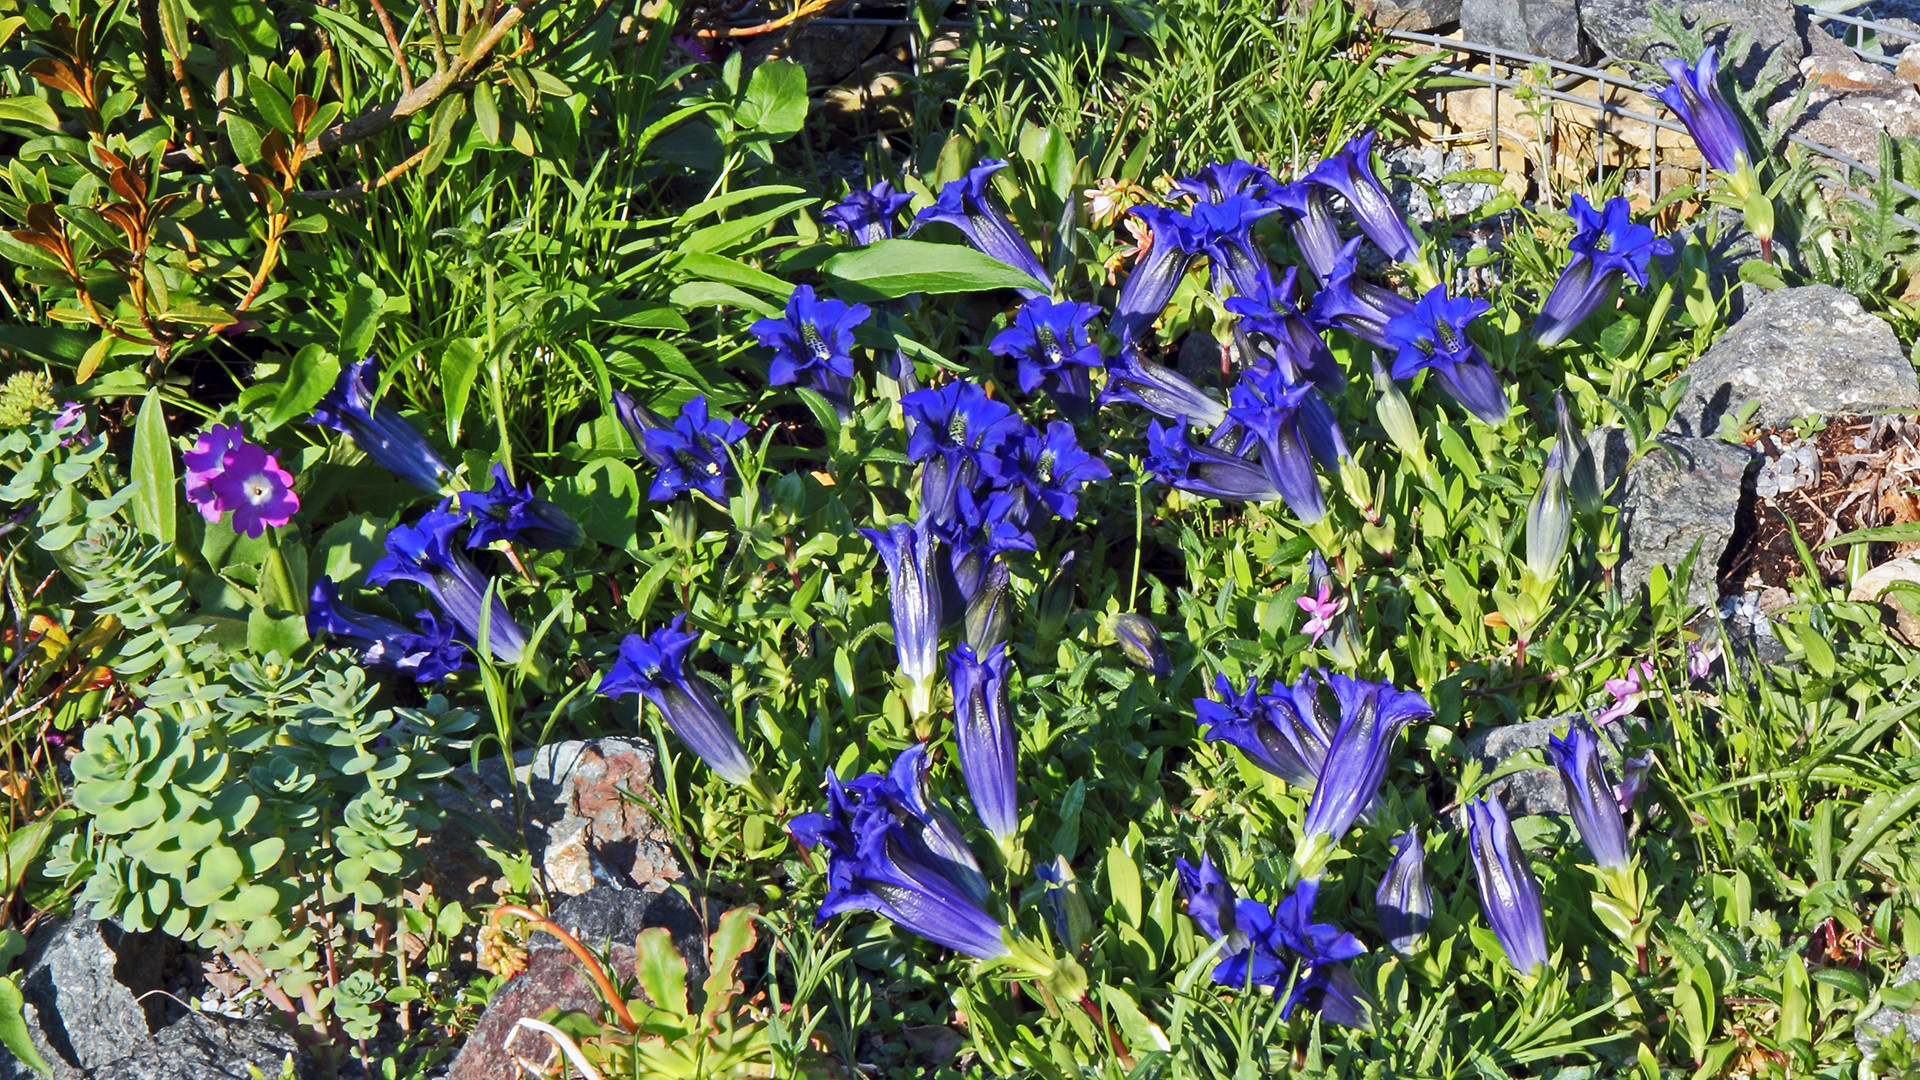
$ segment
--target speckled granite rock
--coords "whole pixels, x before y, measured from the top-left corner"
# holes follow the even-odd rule
[[[1910,1040],[1920,1043],[1920,1010],[1900,1011],[1886,1006],[1858,1022],[1855,1032],[1856,1042],[1863,1052],[1870,1054],[1880,1041],[1897,1028],[1903,1025]],[[1920,982],[1920,957],[1910,957],[1893,981],[1896,986]]]
[[[1662,445],[1631,465],[1615,497],[1623,539],[1623,557],[1617,571],[1622,594],[1632,599],[1648,585],[1654,566],[1664,566],[1670,578],[1697,543],[1698,549],[1686,598],[1690,607],[1710,606],[1716,599],[1715,571],[1731,540],[1744,489],[1760,459],[1746,447],[1717,440],[1668,435],[1659,437]],[[1602,457],[1609,462],[1616,456],[1610,452]]]
[[[1490,775],[1515,756],[1527,750],[1546,747],[1550,736],[1562,734],[1581,713],[1571,713],[1549,718],[1491,728],[1469,735],[1465,741],[1468,756],[1480,762],[1484,775]],[[1549,767],[1523,770],[1490,783],[1482,795],[1503,801],[1512,816],[1570,813],[1564,788],[1554,769]],[[1621,756],[1616,748],[1627,740],[1629,719],[1599,725],[1601,756],[1610,777],[1619,781]]]

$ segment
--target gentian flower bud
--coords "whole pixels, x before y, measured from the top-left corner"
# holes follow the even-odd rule
[[[503,465],[497,463],[491,467],[492,486],[487,492],[463,491],[458,498],[460,508],[469,515],[472,524],[467,545],[470,549],[486,547],[497,541],[516,541],[539,550],[572,550],[584,543],[585,535],[582,528],[553,503],[533,497],[531,483],[524,488],[514,488]]]
[[[1156,421],[1149,423],[1146,468],[1162,481],[1174,487],[1208,497],[1232,501],[1270,501],[1282,497],[1267,469],[1241,456],[1191,444],[1186,437],[1185,418],[1181,417],[1172,425],[1162,425]]]
[[[505,663],[519,663],[528,645],[525,631],[514,621],[496,589],[488,598],[492,580],[473,565],[462,550],[451,545],[452,533],[465,523],[465,516],[449,511],[450,499],[411,525],[392,528],[385,540],[386,554],[366,571],[369,584],[383,585],[396,580],[412,581],[422,586],[458,628],[472,640],[483,643],[493,657]]]
[[[728,782],[742,786],[751,784],[755,769],[731,724],[722,712],[704,681],[684,667],[685,658],[699,636],[684,629],[686,615],[681,615],[649,636],[628,634],[621,643],[618,657],[600,680],[598,693],[613,699],[637,692],[655,705],[677,736],[712,770]]]
[[[1425,854],[1416,829],[1410,828],[1404,835],[1394,838],[1392,843],[1395,853],[1376,892],[1376,914],[1382,933],[1396,953],[1404,957],[1413,957],[1419,950],[1432,917],[1433,905],[1424,865]]]
[[[1376,346],[1388,347],[1387,327],[1393,320],[1413,310],[1415,304],[1395,292],[1359,278],[1357,272],[1357,255],[1360,239],[1356,237],[1340,248],[1322,289],[1315,294],[1307,315],[1310,324],[1323,329],[1337,325]]]
[[[1344,245],[1323,188],[1319,184],[1303,179],[1294,183],[1280,186],[1272,198],[1288,211],[1293,236],[1302,258],[1317,282],[1325,284],[1334,275],[1339,257]]]
[[[982,655],[963,642],[948,655],[948,676],[954,699],[956,753],[979,819],[989,832],[1003,841],[1017,834],[1019,826],[1017,790],[1017,735],[1006,712],[1005,698],[1008,667],[1004,644],[996,644]]]
[[[1127,211],[1151,227],[1151,244],[1139,259],[1118,293],[1110,328],[1121,339],[1123,348],[1139,340],[1163,311],[1201,247],[1203,235],[1191,217],[1169,207],[1136,206]]]
[[[1716,47],[1709,47],[1701,53],[1697,66],[1689,67],[1681,58],[1671,57],[1661,62],[1670,79],[1670,86],[1653,91],[1665,104],[1677,114],[1693,136],[1702,155],[1713,168],[1726,173],[1736,173],[1751,159],[1740,122],[1720,90],[1717,80],[1718,57]]]
[[[1424,438],[1410,403],[1381,362],[1376,357],[1372,362],[1373,385],[1377,396],[1375,400],[1375,418],[1385,431],[1394,447],[1404,456],[1416,462],[1424,462],[1426,458]]]
[[[1555,579],[1571,538],[1572,510],[1568,497],[1562,448],[1557,443],[1549,454],[1540,487],[1530,503],[1525,518],[1526,567],[1536,581],[1544,583]]]
[[[306,620],[309,634],[317,636],[323,633],[363,644],[360,662],[369,668],[407,673],[420,683],[436,682],[468,665],[466,646],[454,639],[452,624],[442,624],[425,610],[417,614],[422,631],[418,634],[391,620],[355,611],[341,601],[336,583],[322,575],[312,589]]]
[[[1333,849],[1375,797],[1391,761],[1393,744],[1401,728],[1413,718],[1433,715],[1433,711],[1418,692],[1401,691],[1384,682],[1369,682],[1334,673],[1320,676],[1333,689],[1342,716],[1329,741],[1327,752],[1304,822],[1302,844],[1295,861],[1303,877],[1317,879]]]
[[[1215,675],[1215,698],[1194,699],[1196,719],[1206,741],[1224,741],[1240,750],[1249,762],[1295,786],[1308,790],[1316,785],[1325,762],[1334,724],[1319,698],[1316,683],[1306,676],[1291,689],[1276,681],[1267,695],[1258,694],[1258,684],[1250,681],[1245,691],[1235,692],[1225,674]]]
[[[1470,848],[1483,909],[1489,923],[1516,971],[1530,976],[1550,962],[1546,941],[1542,891],[1512,828],[1506,809],[1498,800],[1476,799],[1468,804]]]
[[[911,194],[894,192],[889,181],[883,180],[868,189],[852,192],[837,204],[823,212],[822,217],[831,225],[848,234],[853,246],[865,246],[893,237],[896,216],[912,202]]]
[[[1582,721],[1575,721],[1565,739],[1550,735],[1547,750],[1565,789],[1573,822],[1598,866],[1608,870],[1624,869],[1630,862],[1625,823],[1620,805],[1602,764],[1597,735]]]
[[[942,623],[942,598],[936,571],[937,542],[929,519],[923,516],[912,523],[897,523],[885,530],[860,529],[879,551],[888,572],[891,613],[900,672],[910,683],[909,710],[915,718],[925,716],[931,709],[932,684],[938,673],[939,634]]]
[[[333,389],[323,397],[310,417],[311,422],[349,435],[360,450],[400,478],[430,493],[444,494],[452,472],[432,445],[393,408],[375,401],[380,376],[378,362],[371,357],[352,364],[342,371]]]
[[[1036,288],[1018,290],[1028,299],[1044,296],[1051,280],[1044,266],[1010,221],[1005,206],[994,192],[990,177],[1008,164],[1004,160],[985,159],[965,175],[944,185],[938,194],[936,203],[920,211],[909,230],[911,234],[930,222],[943,222],[954,226],[965,235],[969,245],[999,261],[1029,274],[1035,279]]]
[[[1056,933],[1071,951],[1078,952],[1091,940],[1094,925],[1083,894],[1071,865],[1064,855],[1057,855],[1053,862],[1039,864],[1034,871],[1045,885],[1045,899],[1053,917]]]
[[[1599,480],[1597,463],[1590,444],[1580,431],[1561,393],[1555,393],[1557,431],[1557,449],[1561,452],[1570,497],[1577,513],[1588,516],[1598,515],[1604,508],[1604,495]]]
[[[976,653],[985,654],[1004,641],[1010,614],[1010,571],[1003,559],[994,554],[985,561],[978,583],[971,593],[965,608],[963,627],[964,640]]]
[[[1323,161],[1305,177],[1304,181],[1339,193],[1345,198],[1363,233],[1391,258],[1399,262],[1412,261],[1419,253],[1419,241],[1374,172],[1371,157],[1371,146],[1376,133],[1370,130],[1349,142],[1340,152]]]
[[[1155,624],[1144,616],[1122,612],[1114,615],[1108,624],[1128,662],[1148,672],[1156,679],[1167,679],[1171,672],[1171,659],[1167,648]]]
[[[1608,302],[1620,277],[1629,276],[1641,289],[1647,286],[1647,270],[1653,255],[1671,255],[1673,246],[1646,226],[1631,222],[1629,202],[1624,196],[1608,200],[1601,211],[1595,211],[1579,193],[1575,193],[1570,210],[1578,230],[1568,246],[1573,256],[1544,301],[1534,327],[1535,338],[1543,347],[1559,343]]]
[[[1509,410],[1506,395],[1498,379],[1465,330],[1470,322],[1491,308],[1487,301],[1447,296],[1444,286],[1436,286],[1414,304],[1413,309],[1392,319],[1386,327],[1386,344],[1398,350],[1391,372],[1396,379],[1410,378],[1422,368],[1431,368],[1444,390],[1471,413],[1490,425],[1504,422]]]

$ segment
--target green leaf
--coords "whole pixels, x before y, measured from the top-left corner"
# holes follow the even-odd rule
[[[575,477],[557,479],[552,486],[551,499],[581,525],[588,536],[611,547],[622,548],[633,540],[640,506],[642,487],[630,466],[614,459],[603,458],[590,463]]]
[[[255,608],[249,614],[247,622],[247,649],[258,657],[274,652],[284,657],[293,655],[309,641],[304,614],[275,618],[263,608]]]
[[[635,974],[650,1004],[675,1016],[684,1016],[688,1008],[686,988],[687,970],[685,961],[674,946],[672,933],[664,927],[653,927],[641,931],[636,940]]]
[[[176,475],[172,443],[166,428],[160,391],[156,388],[146,394],[136,419],[130,475],[136,491],[130,505],[135,526],[142,534],[159,543],[171,543],[175,537],[176,517]]]
[[[38,1052],[31,1041],[24,1017],[24,999],[18,987],[11,979],[0,978],[0,1043],[26,1066],[45,1076],[53,1076],[52,1068]]]
[[[822,265],[822,272],[832,279],[839,294],[858,301],[890,299],[919,294],[940,294],[1004,289],[1049,290],[1049,286],[1022,271],[963,245],[892,239],[837,255]]]
[[[285,381],[281,385],[265,421],[265,430],[272,431],[294,419],[306,416],[335,384],[341,368],[341,359],[317,344],[310,343],[300,349],[290,363]]]
[[[362,277],[349,286],[339,339],[338,356],[349,362],[356,361],[367,355],[385,309],[387,295],[367,278]]]
[[[731,285],[775,296],[783,301],[793,292],[794,284],[735,259],[705,252],[689,251],[682,255],[677,268],[692,277]]]
[[[37,860],[51,832],[53,821],[52,817],[43,817],[15,830],[7,836],[0,857],[0,898],[10,897],[18,890],[27,871]],[[5,961],[0,959],[0,968],[4,968]]]
[[[770,60],[761,64],[754,70],[734,117],[739,126],[760,134],[782,138],[799,132],[804,125],[808,109],[806,70],[800,65],[784,60]]]
[[[712,1030],[714,1018],[731,1010],[732,999],[738,988],[735,978],[735,971],[739,958],[753,947],[757,935],[752,919],[754,913],[752,908],[736,908],[723,915],[712,936],[710,951],[710,974],[704,985],[706,999],[702,1012],[702,1027]]]
[[[441,356],[440,367],[442,393],[450,444],[458,445],[462,418],[473,386],[478,374],[483,352],[481,344],[476,338],[458,337],[446,342]]]
[[[1137,863],[1119,843],[1109,847],[1106,858],[1109,897],[1121,920],[1136,928],[1142,925],[1144,910],[1141,879]]]
[[[1849,842],[1839,855],[1833,875],[1836,880],[1843,879],[1874,844],[1891,829],[1900,824],[1920,807],[1920,783],[1909,783],[1898,789],[1877,792],[1866,799],[1851,829]]]
[[[224,844],[217,844],[200,855],[195,864],[195,875],[184,883],[181,892],[181,902],[192,907],[204,907],[219,899],[240,879],[243,869],[238,853]]]
[[[364,515],[355,514],[336,522],[321,536],[314,548],[322,574],[343,585],[372,565],[383,553],[382,541],[385,531],[382,526]]]
[[[291,137],[295,135],[290,101],[266,78],[254,78],[249,80],[254,105],[268,126]]]
[[[18,122],[49,129],[57,129],[59,125],[58,117],[49,103],[43,99],[33,96],[21,96],[0,100],[0,122]]]
[[[497,145],[500,141],[500,131],[501,119],[490,83],[480,82],[474,90],[472,102],[476,124],[481,135],[488,143]]]

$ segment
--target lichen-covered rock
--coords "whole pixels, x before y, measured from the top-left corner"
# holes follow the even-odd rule
[[[1716,570],[1733,534],[1747,476],[1757,465],[1758,457],[1743,446],[1712,439],[1667,435],[1660,438],[1661,446],[1630,465],[1616,496],[1623,542],[1623,557],[1618,569],[1620,590],[1632,598],[1648,585],[1654,566],[1664,566],[1671,581],[1684,559],[1699,546],[1685,600],[1690,608],[1714,603]]]
[[[1437,29],[1460,20],[1462,0],[1358,0],[1357,6],[1377,25],[1385,28],[1417,32]]]
[[[1480,763],[1483,775],[1490,775],[1523,751],[1545,748],[1551,735],[1564,735],[1571,724],[1585,713],[1574,713],[1491,728],[1468,735],[1465,741],[1468,756]],[[1549,767],[1526,769],[1492,782],[1482,791],[1483,796],[1502,801],[1512,816],[1570,813],[1564,786],[1554,768]],[[1623,719],[1596,726],[1602,758],[1608,774],[1616,783],[1620,780],[1621,756],[1617,748],[1628,739],[1627,725],[1633,721]]]
[[[1761,78],[1788,80],[1797,74],[1796,66],[1808,51],[1790,0],[1680,0],[1684,20],[1702,31],[1708,43],[1721,49],[1723,70],[1729,71],[1736,85],[1752,86]],[[1656,0],[1579,0],[1581,28],[1598,50],[1618,59],[1655,60],[1675,53],[1656,37],[1649,9]],[[1750,43],[1742,55],[1726,54],[1734,36],[1747,33]]]
[[[1804,59],[1799,66],[1810,90],[1804,108],[1790,133],[1840,152],[1871,167],[1878,168],[1882,135],[1903,138],[1920,136],[1920,95],[1912,81],[1885,66],[1868,61],[1843,48],[1838,52],[1826,52]],[[1791,103],[1782,101],[1769,108],[1769,119],[1777,121]]]
[[[1858,1022],[1855,1032],[1856,1043],[1864,1053],[1872,1054],[1880,1041],[1897,1028],[1904,1026],[1908,1039],[1920,1043],[1920,1010],[1900,1011],[1886,1006]],[[1899,986],[1920,981],[1920,956],[1909,958],[1894,980],[1894,985]]]
[[[1460,29],[1466,40],[1565,61],[1581,62],[1587,59],[1587,48],[1581,34],[1579,13],[1574,0],[1462,0],[1459,12]]]

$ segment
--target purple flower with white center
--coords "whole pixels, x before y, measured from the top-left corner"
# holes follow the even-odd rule
[[[1717,84],[1718,58],[1716,47],[1708,47],[1702,53],[1696,66],[1690,66],[1675,56],[1661,61],[1670,79],[1670,86],[1653,91],[1678,116],[1693,136],[1702,155],[1713,168],[1726,173],[1736,173],[1751,160],[1742,126]]]
[[[1226,417],[1225,408],[1176,370],[1144,359],[1135,347],[1125,344],[1108,366],[1108,381],[1101,400],[1103,404],[1117,401],[1135,404],[1166,420],[1187,420],[1209,427],[1220,424]]]
[[[1468,324],[1491,308],[1485,300],[1449,297],[1443,286],[1436,286],[1415,303],[1412,310],[1396,317],[1387,325],[1386,346],[1398,349],[1391,371],[1395,379],[1408,379],[1422,369],[1431,369],[1449,395],[1476,417],[1492,425],[1505,421],[1509,410],[1504,388],[1467,333]]]
[[[1252,985],[1280,988],[1292,984],[1292,991],[1282,1009],[1283,1020],[1303,1004],[1333,1023],[1364,1030],[1370,1027],[1367,1006],[1346,962],[1366,952],[1356,938],[1332,925],[1311,923],[1318,884],[1307,880],[1272,909],[1252,899],[1236,898],[1231,887],[1205,857],[1197,870],[1183,860],[1175,860],[1190,916],[1212,940],[1227,939],[1227,950],[1210,975],[1217,985],[1240,988]]]
[[[670,425],[649,428],[641,432],[647,455],[657,466],[657,473],[649,491],[649,498],[654,501],[667,501],[688,490],[698,490],[719,503],[725,504],[730,465],[726,449],[744,437],[748,429],[742,421],[710,417],[704,395],[696,395],[684,404],[679,415]]]
[[[1028,427],[1008,405],[988,397],[985,390],[973,382],[957,381],[939,388],[916,391],[900,399],[911,430],[907,450],[909,460],[921,463],[922,514],[943,527],[950,525],[958,514],[960,491],[973,489],[982,475],[990,470],[1008,441],[1022,437]]]
[[[361,663],[370,668],[406,673],[421,683],[439,682],[457,670],[471,666],[466,646],[454,637],[454,626],[442,623],[426,610],[416,614],[421,630],[417,634],[392,620],[356,611],[341,601],[336,583],[323,575],[312,588],[306,622],[310,635],[326,634],[362,644]]]
[[[1309,525],[1325,517],[1326,506],[1314,468],[1314,458],[1303,430],[1303,402],[1315,392],[1309,383],[1290,383],[1277,365],[1263,372],[1247,371],[1231,391],[1227,417],[1244,428],[1259,448],[1260,460],[1272,483],[1295,515]],[[1343,439],[1337,445],[1344,451]]]
[[[843,785],[831,770],[827,777],[827,812],[799,815],[789,823],[789,832],[803,848],[825,845],[829,852],[828,889],[815,924],[852,910],[874,911],[918,936],[979,959],[995,959],[1009,954],[1005,928],[982,908],[987,901],[983,880],[969,852],[962,861],[951,847],[937,847],[928,840],[940,834],[912,809],[915,802],[930,811],[934,809],[924,792],[910,798],[896,779],[903,771],[921,776],[918,765],[896,763],[890,775],[870,773]],[[900,757],[925,753],[918,744],[905,750]]]
[[[1478,798],[1468,803],[1470,849],[1483,909],[1489,924],[1516,971],[1530,976],[1550,962],[1546,940],[1542,892],[1511,825],[1505,806],[1496,800]]]
[[[371,357],[349,365],[340,375],[333,389],[322,398],[309,419],[314,424],[347,434],[359,449],[398,477],[429,493],[444,494],[452,471],[426,438],[392,407],[376,400],[380,379],[379,362]]]
[[[1180,417],[1171,425],[1149,422],[1145,468],[1166,484],[1195,494],[1228,501],[1262,502],[1280,498],[1281,493],[1264,467],[1236,454],[1226,453],[1209,446],[1195,446],[1187,438],[1185,417]]]
[[[1166,207],[1136,206],[1127,211],[1151,228],[1151,242],[1119,290],[1110,327],[1125,345],[1138,340],[1152,325],[1167,305],[1203,243],[1203,232],[1189,215]]]
[[[1305,177],[1304,181],[1337,192],[1345,198],[1356,221],[1365,235],[1395,261],[1406,262],[1418,256],[1419,241],[1375,173],[1372,165],[1371,150],[1376,133],[1368,131],[1351,141],[1339,152],[1323,161]]]
[[[617,658],[598,683],[598,694],[614,699],[637,693],[654,704],[676,735],[713,771],[731,784],[750,786],[756,768],[705,682],[685,667],[685,659],[700,635],[685,630],[685,614],[648,636],[629,634],[622,640]]]
[[[452,534],[465,523],[465,516],[448,510],[450,499],[412,524],[393,528],[385,539],[386,554],[367,570],[368,583],[381,586],[400,579],[421,584],[450,620],[473,641],[483,642],[493,657],[505,663],[519,663],[528,645],[525,631],[514,621],[490,579],[478,569],[452,541]]]
[[[1304,820],[1302,843],[1295,860],[1303,878],[1318,878],[1335,846],[1374,799],[1385,776],[1399,730],[1412,719],[1433,715],[1433,711],[1418,692],[1401,691],[1386,683],[1354,679],[1340,673],[1321,673],[1320,679],[1334,691],[1341,717],[1329,740],[1327,753]]]
[[[539,550],[572,550],[584,543],[585,536],[582,528],[553,503],[533,497],[531,484],[517,489],[511,482],[503,465],[497,463],[491,467],[492,487],[486,492],[465,491],[459,495],[459,507],[471,517],[472,525],[467,545],[470,549],[486,547],[497,541],[519,542]]]
[[[993,190],[992,175],[1007,166],[1004,160],[986,159],[969,171],[967,175],[943,185],[934,204],[921,210],[909,230],[910,235],[932,221],[953,225],[965,236],[970,246],[999,261],[1027,273],[1035,279],[1035,288],[1018,290],[1028,299],[1045,295],[1050,279],[1042,263],[1011,223],[1006,208]]]
[[[208,522],[218,522],[224,513],[232,512],[232,529],[251,538],[259,538],[267,527],[284,527],[299,509],[299,499],[292,491],[293,476],[279,466],[275,455],[246,442],[239,427],[215,425],[199,434],[195,447],[182,456],[186,468],[185,494]]]
[[[1390,841],[1395,853],[1379,885],[1375,899],[1376,915],[1382,934],[1397,954],[1410,958],[1417,953],[1431,921],[1433,902],[1424,867],[1425,854],[1416,829],[1411,829]]]
[[[1221,280],[1225,279],[1239,296],[1261,296],[1271,287],[1268,259],[1253,237],[1253,229],[1259,220],[1280,210],[1279,205],[1265,205],[1244,194],[1234,194],[1221,201],[1196,203],[1190,214],[1193,232],[1199,247],[1209,257],[1212,267],[1212,286],[1219,293]]]
[[[890,610],[899,669],[910,685],[909,710],[915,718],[927,716],[931,709],[932,683],[937,676],[943,609],[936,559],[938,542],[930,519],[924,515],[911,523],[899,522],[884,530],[859,529],[878,549],[888,573]]]
[[[1177,180],[1174,189],[1202,202],[1221,203],[1234,196],[1244,194],[1258,201],[1264,201],[1272,197],[1279,185],[1267,170],[1251,162],[1238,159],[1225,163],[1213,163],[1203,167],[1196,175]]]
[[[1373,345],[1384,347],[1388,345],[1387,328],[1393,320],[1413,310],[1414,303],[1397,293],[1357,277],[1357,256],[1359,237],[1345,243],[1334,259],[1324,285],[1314,296],[1307,314],[1309,324],[1323,329],[1338,325]]]
[[[1602,762],[1598,737],[1583,721],[1575,721],[1564,739],[1550,734],[1546,751],[1562,782],[1575,826],[1598,866],[1607,870],[1625,869],[1630,863],[1625,820]]]
[[[1305,315],[1294,302],[1297,277],[1297,269],[1288,266],[1276,282],[1269,278],[1262,278],[1260,292],[1226,299],[1224,307],[1241,318],[1241,325],[1245,330],[1263,335],[1273,343],[1272,361],[1284,369],[1292,381],[1309,380],[1328,395],[1337,395],[1345,390],[1345,375],[1324,341],[1308,323]]]
[[[1316,184],[1304,179],[1295,183],[1279,186],[1271,199],[1287,211],[1295,243],[1308,270],[1318,282],[1327,283],[1332,276],[1343,246],[1337,223],[1328,204],[1325,190]]]
[[[1607,201],[1598,212],[1577,192],[1569,209],[1578,230],[1568,246],[1573,255],[1543,303],[1532,332],[1542,347],[1559,343],[1606,304],[1621,276],[1630,277],[1641,289],[1647,286],[1647,270],[1653,255],[1672,255],[1673,247],[1667,240],[1657,237],[1651,228],[1631,222],[1628,199],[1618,196]]]
[[[870,188],[850,193],[846,198],[823,212],[823,218],[830,224],[848,234],[854,246],[866,246],[894,236],[896,216],[912,202],[911,194],[895,192],[888,181],[883,180]]]
[[[1309,790],[1317,784],[1331,738],[1333,724],[1319,698],[1316,685],[1306,677],[1292,688],[1273,682],[1270,694],[1261,695],[1255,682],[1250,681],[1245,690],[1236,693],[1224,673],[1215,678],[1215,698],[1194,699],[1197,724],[1204,728],[1205,741],[1224,741],[1240,750],[1250,763],[1298,787]]]
[[[988,463],[986,474],[1008,490],[1020,491],[1061,518],[1072,520],[1077,510],[1077,492],[1085,484],[1110,478],[1112,470],[1103,462],[1079,447],[1073,426],[1069,422],[1056,420],[1043,433],[1029,429],[1023,438],[1008,440],[1001,454]]]
[[[1100,312],[1098,306],[1068,301],[1055,302],[1043,297],[1027,301],[1016,314],[1012,324],[994,336],[989,347],[992,354],[1016,358],[1017,384],[1024,395],[1044,385],[1061,402],[1083,403],[1091,396],[1087,371],[1105,366],[1099,346],[1091,340],[1089,324]]]
[[[997,643],[980,655],[964,641],[948,655],[948,676],[954,701],[956,754],[978,816],[988,832],[1004,842],[1019,833],[1019,816],[1016,781],[1018,740],[1006,708],[1008,665],[1004,644]]]

